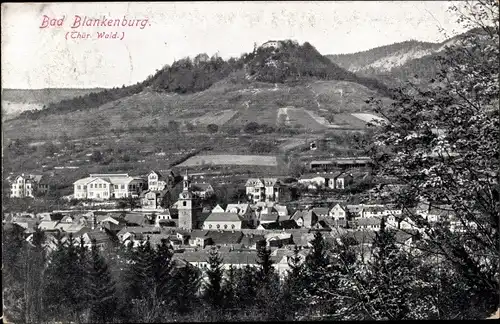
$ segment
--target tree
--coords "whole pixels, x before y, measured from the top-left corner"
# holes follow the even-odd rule
[[[259,129],[259,124],[255,122],[248,122],[244,127],[244,132],[249,133],[256,133]]]
[[[259,245],[258,247],[257,254],[258,258],[257,262],[260,267],[259,268],[257,274],[257,278],[263,283],[269,281],[274,270],[273,263],[271,256],[271,250],[264,245]]]
[[[181,268],[177,269],[174,275],[174,288],[175,294],[173,294],[173,300],[172,304],[174,309],[178,314],[183,315],[187,314],[195,308],[198,299],[197,294],[199,290],[201,277],[199,269],[198,269],[188,263]]]
[[[174,120],[170,120],[168,123],[168,127],[167,125],[169,131],[172,132],[178,132],[179,128],[179,123]]]
[[[371,101],[376,112],[384,116],[387,121],[378,126],[372,153],[378,173],[393,176],[406,186],[399,192],[392,192],[390,197],[403,206],[406,215],[426,232],[426,241],[436,254],[444,256],[453,266],[469,289],[469,298],[482,302],[470,306],[482,310],[485,317],[499,308],[498,293],[500,288],[498,278],[500,248],[498,244],[499,238],[499,159],[498,150],[500,134],[498,103],[499,94],[498,81],[499,49],[499,6],[498,1],[484,1],[464,2],[452,7],[465,27],[473,29],[457,38],[457,44],[449,46],[436,62],[440,71],[426,89],[410,83],[407,87],[396,90],[393,95],[394,103],[388,107],[375,99]],[[439,208],[449,209],[454,215],[454,221],[466,229],[460,236],[446,228],[433,226],[411,209],[419,202],[427,202]]]
[[[100,254],[97,246],[95,240],[92,240],[91,253],[88,272],[87,291],[89,302],[89,306],[90,312],[89,317],[89,321],[94,323],[99,322],[103,323],[112,321],[117,303],[115,285],[107,265],[104,259]]]
[[[212,133],[217,133],[219,129],[219,126],[215,124],[208,124],[207,127],[208,132],[214,134]]]
[[[222,259],[217,250],[213,249],[209,252],[208,267],[206,271],[207,281],[204,288],[204,297],[207,302],[216,310],[222,306],[223,298],[222,280],[224,271],[222,267]]]
[[[92,162],[99,163],[103,161],[103,156],[101,152],[99,151],[93,151],[90,157],[90,161]]]

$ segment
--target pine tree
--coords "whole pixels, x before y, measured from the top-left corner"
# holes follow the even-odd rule
[[[239,273],[236,289],[236,300],[238,301],[238,305],[245,305],[246,308],[252,307],[255,303],[257,288],[258,284],[256,278],[256,270],[248,265]]]
[[[154,252],[154,257],[153,272],[154,276],[155,288],[157,293],[157,297],[162,305],[167,304],[172,288],[172,270],[173,266],[172,259],[173,253],[172,248],[166,240],[162,240],[160,244],[156,248]]]
[[[90,322],[95,323],[99,322],[103,323],[112,321],[117,305],[117,299],[115,293],[115,284],[112,278],[107,265],[104,259],[100,254],[95,241],[93,241],[91,248],[90,265],[88,269],[87,294],[89,298],[89,303],[90,313],[89,318]]]
[[[324,290],[325,277],[327,273],[329,264],[329,259],[326,252],[326,245],[323,237],[320,232],[316,232],[311,243],[312,246],[309,253],[306,257],[304,265],[304,279],[307,283],[304,297],[309,300],[314,307],[309,308],[312,312],[316,312],[321,309],[325,301],[325,297],[322,291]]]
[[[396,245],[395,234],[386,228],[384,219],[382,219],[379,232],[377,232],[372,245],[372,256],[365,279],[365,286],[368,294],[365,297],[367,304],[376,312],[370,316],[376,319],[389,320],[401,320],[406,319],[410,311],[409,304],[409,300],[411,281],[410,264],[404,252],[399,250]]]
[[[175,312],[181,316],[189,313],[194,309],[198,299],[198,293],[200,288],[201,274],[198,269],[189,264],[187,264],[182,267],[176,269],[174,276],[173,300],[172,303]]]
[[[267,248],[263,245],[258,246],[257,254],[258,258],[257,263],[260,267],[257,273],[258,279],[263,282],[267,282],[270,278],[272,275],[274,270],[272,258],[271,260],[271,250]]]
[[[302,309],[305,305],[303,295],[303,291],[307,283],[304,278],[304,264],[302,259],[299,254],[299,249],[296,245],[294,248],[293,255],[289,257],[288,264],[290,268],[284,282],[283,289],[283,298],[289,306],[289,309],[293,310],[293,319],[296,319],[302,313]]]
[[[209,265],[206,271],[207,281],[204,286],[204,298],[216,311],[222,306],[223,298],[222,282],[224,271],[222,267],[222,259],[220,255],[217,250],[214,249],[210,251],[208,261]]]
[[[236,270],[233,265],[230,265],[226,272],[226,278],[222,281],[224,282],[223,287],[223,295],[224,307],[227,309],[232,310],[236,305]]]

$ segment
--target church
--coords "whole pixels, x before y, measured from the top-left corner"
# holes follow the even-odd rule
[[[187,170],[183,178],[183,189],[176,204],[178,211],[178,227],[182,229],[188,230],[197,229],[201,228],[203,224],[203,220],[201,219],[202,213],[202,209],[195,195],[193,195],[191,188],[191,183]]]

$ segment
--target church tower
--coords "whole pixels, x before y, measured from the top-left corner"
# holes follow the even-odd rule
[[[190,180],[188,175],[187,170],[183,178],[183,191],[179,195],[178,203],[177,204],[178,210],[179,228],[190,230],[194,228],[196,222],[194,208],[193,203],[194,203],[192,194],[190,191]]]

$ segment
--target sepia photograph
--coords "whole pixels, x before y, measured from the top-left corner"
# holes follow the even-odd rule
[[[500,239],[499,0],[464,1],[229,1],[1,3],[2,258],[2,323],[117,323],[457,320],[499,319],[500,313]]]

